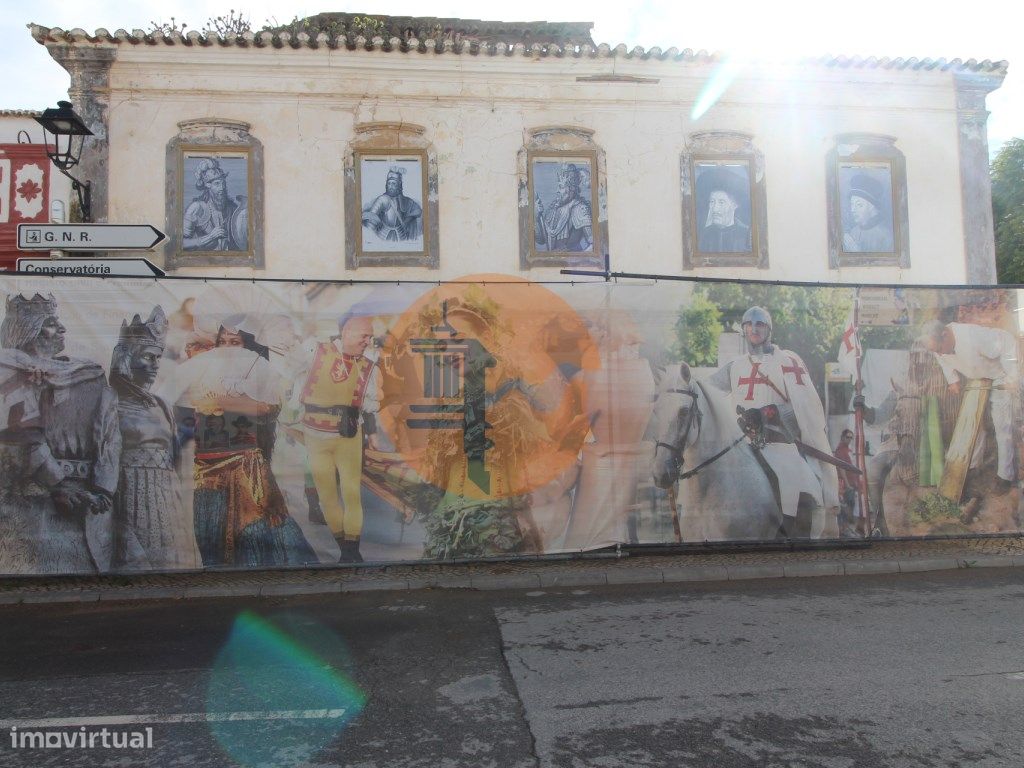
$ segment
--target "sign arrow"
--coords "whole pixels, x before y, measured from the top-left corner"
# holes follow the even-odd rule
[[[17,271],[26,273],[69,276],[121,276],[144,277],[165,277],[165,272],[145,258],[117,257],[113,258],[65,258],[55,259],[33,258],[18,258],[17,263]]]
[[[18,225],[18,249],[29,251],[39,250],[88,251],[135,250],[150,250],[166,239],[166,235],[151,225],[117,224],[39,224],[23,223]]]

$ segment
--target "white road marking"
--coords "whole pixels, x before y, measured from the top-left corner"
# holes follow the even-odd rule
[[[209,712],[119,715],[0,720],[0,729],[9,729],[14,728],[35,730],[51,728],[65,728],[120,725],[168,724],[181,723],[245,721],[305,719],[340,719],[348,711],[344,708],[333,709],[285,710],[222,712]]]

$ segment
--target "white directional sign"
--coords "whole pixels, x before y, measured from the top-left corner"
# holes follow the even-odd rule
[[[18,258],[17,267],[19,272],[74,276],[127,276],[162,277],[166,274],[146,258],[65,258],[55,259],[33,258]]]
[[[166,238],[164,233],[150,225],[98,224],[36,224],[24,223],[18,225],[18,249],[24,250],[102,251],[119,250],[150,250]]]

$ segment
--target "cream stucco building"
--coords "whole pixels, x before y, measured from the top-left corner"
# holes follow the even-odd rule
[[[551,280],[560,266],[600,266],[606,252],[613,270],[676,275],[879,283],[992,283],[995,277],[984,100],[1006,75],[1006,62],[836,58],[747,65],[733,72],[720,97],[698,116],[694,108],[731,68],[715,54],[593,45],[587,24],[518,24],[381,17],[377,33],[253,33],[225,38],[33,27],[30,32],[71,75],[70,98],[95,133],[82,160],[98,221],[153,223],[172,235],[163,259],[180,274],[372,279],[444,279],[489,271]],[[405,191],[420,209],[421,238],[388,250],[366,238],[369,160],[409,164]],[[234,249],[183,246],[201,211],[190,207],[204,154],[229,158],[235,184],[246,182],[232,222],[239,234]],[[564,247],[538,233],[537,200],[555,206],[554,176],[539,165],[544,159],[579,169],[573,180],[591,212],[589,239]],[[705,245],[699,232],[712,224],[700,175],[728,166],[747,182],[737,216],[750,231],[746,244],[725,249]],[[867,254],[848,244],[850,192],[866,174],[880,180],[892,231],[887,245]]]

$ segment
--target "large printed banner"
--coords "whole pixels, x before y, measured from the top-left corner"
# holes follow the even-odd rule
[[[49,278],[3,277],[4,313],[0,330],[0,574],[126,572],[419,560],[456,560],[586,551],[620,544],[962,534],[1021,530],[1018,289],[835,287],[724,282],[528,283],[508,276],[476,276],[440,285]]]

